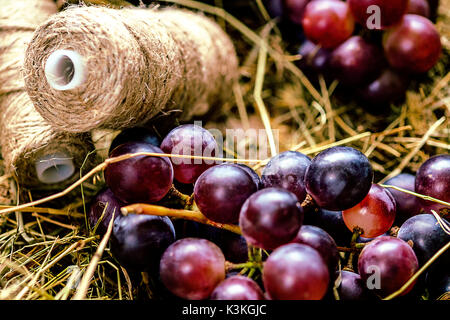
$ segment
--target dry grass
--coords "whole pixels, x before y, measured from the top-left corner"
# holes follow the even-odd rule
[[[206,125],[223,130],[227,128],[262,128],[269,133],[268,145],[272,154],[276,152],[275,137],[271,139],[271,129],[279,130],[279,151],[295,150],[312,155],[330,146],[343,144],[357,148],[368,156],[376,173],[376,181],[381,182],[400,172],[415,172],[420,164],[433,155],[450,152],[450,71],[450,0],[442,1],[437,22],[444,46],[444,54],[437,66],[425,76],[413,83],[404,103],[392,106],[388,115],[378,116],[369,114],[359,105],[340,101],[334,94],[338,83],[327,83],[322,79],[314,86],[294,64],[300,57],[287,53],[285,43],[259,1],[255,1],[248,21],[235,18],[219,7],[223,1],[213,1],[217,6],[189,0],[174,0],[165,2],[202,11],[217,18],[234,39],[241,61],[241,82],[232,90],[237,101],[221,118]],[[17,187],[11,177],[0,176],[0,203],[7,205],[0,208],[0,299],[51,299],[60,300],[83,296],[89,299],[134,299],[161,298],[157,287],[147,275],[134,279],[111,256],[108,248],[103,246],[106,242],[93,235],[85,220],[86,203],[104,184],[101,174],[102,167],[74,188],[75,196],[67,197],[63,194],[49,202],[42,203],[39,208],[24,208],[20,212],[5,212],[6,206],[29,202],[40,197],[39,192],[28,192]],[[123,1],[100,0],[101,4],[120,5]],[[265,161],[254,164],[257,170],[264,166]],[[83,277],[89,266],[92,277]],[[240,143],[250,144],[255,142],[244,141]],[[246,155],[236,154],[240,159]],[[103,256],[94,254],[103,251]],[[82,286],[82,292],[75,293]],[[96,3],[100,1],[84,1]]]

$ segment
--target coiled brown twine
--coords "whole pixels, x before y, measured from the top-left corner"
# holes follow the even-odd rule
[[[220,107],[230,99],[233,83],[237,76],[237,58],[233,44],[224,31],[212,19],[184,10],[172,8],[161,9],[135,8],[118,10],[99,7],[72,7],[54,16],[37,29],[27,51],[25,65],[27,90],[36,108],[43,117],[55,126],[63,130],[73,132],[83,132],[96,128],[121,129],[145,124],[157,114],[178,111],[175,115],[181,121],[186,121],[195,116],[205,114],[210,107]],[[69,89],[56,89],[49,84],[45,68],[50,55],[58,50],[69,50],[79,55],[82,62],[78,68],[77,61],[59,71],[67,73],[54,76],[63,84],[71,86],[73,78],[83,74],[84,81]]]
[[[6,172],[16,177],[20,185],[27,188],[52,189],[57,189],[72,182],[79,177],[79,169],[82,165],[88,152],[94,149],[89,134],[69,134],[55,131],[53,127],[45,121],[35,109],[26,91],[21,71],[26,49],[36,27],[57,11],[55,3],[51,0],[28,0],[24,1],[6,0],[0,0],[0,144]],[[54,170],[64,170],[69,177],[63,181],[54,182]],[[45,182],[39,180],[36,164],[40,167],[40,172],[53,176]],[[86,161],[86,170],[92,165],[91,161]],[[70,169],[70,163],[74,165]]]

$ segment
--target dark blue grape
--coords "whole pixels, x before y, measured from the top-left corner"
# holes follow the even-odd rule
[[[113,231],[111,238],[111,252],[121,265],[132,270],[144,271],[148,270],[152,271],[157,270],[161,256],[166,249],[175,241],[175,231],[171,220],[167,217],[130,214],[115,221]]]
[[[331,236],[339,246],[349,246],[352,236],[352,232],[348,230],[348,229],[344,222],[342,215],[342,211],[332,211],[324,209],[318,209],[318,210],[305,213],[305,217],[304,224],[313,225],[321,228],[331,235]]]
[[[332,147],[318,154],[312,161],[306,172],[305,179],[306,190],[320,207],[328,210],[339,211],[351,208],[363,200],[368,193],[372,185],[373,171],[369,161],[366,156],[359,151],[349,147]]]
[[[157,134],[151,130],[147,128],[141,127],[132,128],[123,130],[120,134],[116,136],[112,142],[109,150],[109,154],[118,146],[125,143],[130,142],[142,142],[150,144],[159,147],[160,143],[160,140]]]
[[[417,256],[420,265],[422,265],[428,261],[433,255],[447,243],[450,241],[450,236],[442,228],[434,216],[430,214],[420,214],[410,218],[403,223],[398,232],[398,238],[407,241],[411,240],[413,243],[413,249]],[[446,258],[450,262],[450,252],[439,258],[441,259]]]

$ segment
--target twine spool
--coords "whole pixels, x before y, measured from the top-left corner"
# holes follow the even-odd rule
[[[95,128],[121,129],[144,125],[157,114],[178,111],[176,115],[181,122],[206,113],[210,107],[219,107],[231,99],[232,85],[237,76],[237,57],[232,42],[223,30],[212,20],[204,16],[180,9],[128,8],[118,10],[100,7],[80,7],[74,6],[50,18],[37,29],[27,50],[24,68],[26,88],[38,112],[58,129],[71,132],[86,132]]]
[[[20,185],[30,189],[58,189],[74,181],[79,177],[79,169],[83,163],[88,152],[94,149],[91,142],[89,134],[70,134],[56,131],[52,126],[45,121],[35,109],[26,91],[21,71],[26,49],[36,27],[57,11],[55,3],[51,0],[29,0],[25,1],[5,0],[0,0],[0,142],[6,173],[16,176]],[[86,170],[92,165],[92,161],[86,161]]]

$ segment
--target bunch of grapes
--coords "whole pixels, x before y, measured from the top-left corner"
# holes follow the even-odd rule
[[[208,131],[198,126],[186,124],[175,128],[160,142],[153,132],[132,129],[124,132],[112,143],[111,160],[105,170],[107,189],[99,194],[92,204],[88,222],[97,233],[104,234],[114,216],[110,247],[114,258],[129,271],[148,272],[174,297],[185,299],[242,300],[278,299],[285,300],[318,300],[338,296],[342,299],[361,300],[385,297],[397,291],[439,250],[448,243],[450,237],[432,213],[447,215],[449,208],[443,202],[450,202],[450,156],[445,154],[433,157],[423,163],[416,175],[402,174],[387,181],[386,185],[374,184],[371,164],[365,155],[354,148],[338,146],[324,150],[312,158],[298,152],[288,151],[271,158],[262,171],[261,177],[249,166],[218,161],[218,143]],[[135,202],[162,205],[177,198],[188,212],[199,211],[213,226],[187,220],[181,222],[174,216],[159,216],[130,213],[123,216],[120,209]],[[450,259],[448,254],[442,257],[440,265],[402,291],[405,296],[419,283],[426,283],[435,297],[448,290],[448,263]],[[192,195],[181,196],[175,185],[191,189]],[[224,225],[238,226],[239,234],[222,229]],[[425,200],[410,193],[416,192],[442,201]],[[399,227],[398,235],[389,231],[396,222]],[[135,152],[141,155],[126,156]],[[439,222],[448,224],[442,217]]]
[[[268,0],[267,5],[271,14],[289,22],[285,29],[303,35],[296,37],[304,39],[297,52],[301,57],[298,63],[299,67],[313,79],[319,74],[330,80],[337,79],[343,89],[351,89],[353,94],[369,110],[379,112],[392,103],[401,101],[412,78],[428,71],[437,63],[441,54],[441,45],[440,36],[431,19],[436,11],[436,1],[422,0]]]

